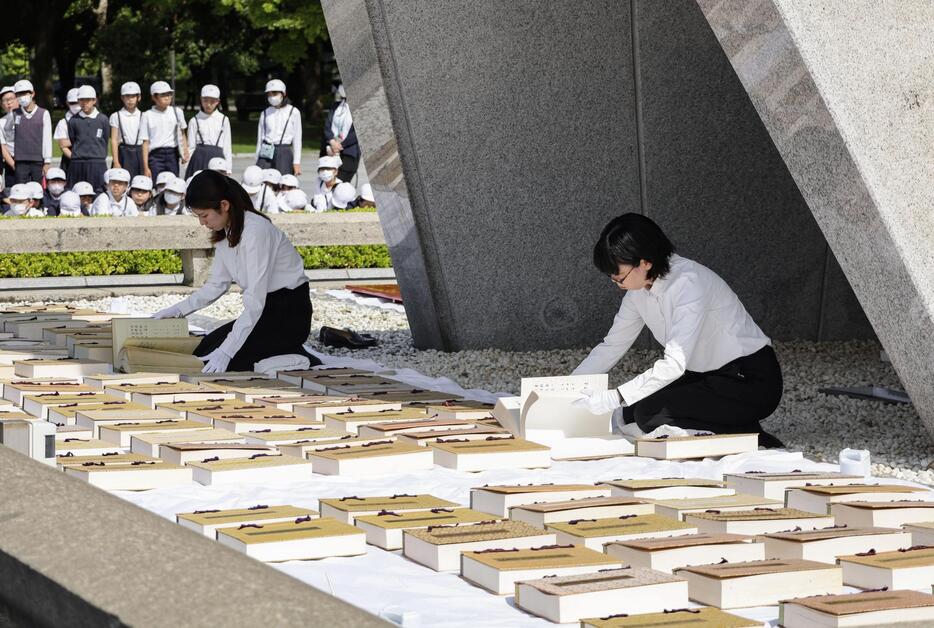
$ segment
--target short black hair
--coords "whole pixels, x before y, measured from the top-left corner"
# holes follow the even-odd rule
[[[634,213],[626,213],[610,221],[604,228],[593,250],[593,264],[602,272],[608,275],[617,274],[619,264],[638,266],[642,259],[652,263],[652,267],[647,274],[649,279],[663,278],[670,271],[670,258],[675,250],[674,246],[657,224],[643,215]]]

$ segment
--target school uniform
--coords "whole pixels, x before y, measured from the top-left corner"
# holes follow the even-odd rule
[[[257,194],[257,198],[254,203],[256,209],[266,214],[280,213],[280,208],[278,202],[278,194],[268,185],[264,183],[261,190]]]
[[[173,208],[167,207],[164,197],[165,190],[155,195],[151,201],[148,215],[152,216],[163,215],[190,215],[190,213],[187,209],[184,202],[180,202],[177,207]]]
[[[8,114],[12,119],[5,128],[4,133],[5,142],[15,161],[14,179],[16,183],[41,182],[43,178],[43,165],[51,163],[52,153],[52,128],[50,113],[42,107],[36,106],[31,112],[19,107]]]
[[[209,115],[202,111],[198,112],[191,120],[187,130],[189,147],[194,147],[186,172],[194,172],[207,169],[210,159],[219,157],[225,159],[227,172],[232,172],[232,156],[231,133],[229,118],[218,110]]]
[[[52,137],[53,141],[58,142],[61,140],[68,139],[68,122],[73,116],[70,111],[67,111],[63,119],[59,120],[56,124]],[[63,154],[60,159],[59,167],[67,173],[70,160],[68,157]]]
[[[10,152],[12,157],[13,148],[12,144],[13,138],[13,116],[11,112],[0,118],[0,144],[4,145]],[[15,169],[11,167],[3,159],[3,169],[5,194],[7,190],[16,184],[15,175]]]
[[[656,279],[651,288],[626,292],[612,326],[602,343],[593,349],[573,374],[607,373],[630,348],[645,325],[664,348],[664,356],[650,369],[617,388],[624,402],[623,416],[626,423],[634,422],[646,433],[664,424],[719,433],[762,432],[760,421],[768,417],[778,407],[783,389],[781,370],[769,339],[752,319],[736,295],[716,273],[700,264],[672,254],[670,272],[663,278]]]
[[[153,182],[157,180],[159,173],[169,171],[178,177],[180,170],[179,158],[180,154],[180,131],[185,130],[187,126],[182,110],[176,106],[171,106],[160,112],[155,106],[144,113],[141,134],[144,140],[149,140],[148,164]]]
[[[301,165],[301,146],[302,136],[301,113],[297,108],[290,104],[280,107],[267,107],[261,114],[258,126],[257,145],[257,158],[256,165],[262,168],[273,168],[284,174],[293,174],[293,165]]]
[[[325,204],[325,209],[328,210],[334,209],[333,200],[333,190],[344,181],[339,178],[334,179],[335,183],[330,189],[324,181],[318,180],[314,196],[320,196],[324,198]]]
[[[142,159],[142,146],[144,139],[142,132],[142,112],[138,109],[131,113],[126,108],[122,108],[117,112],[111,115],[109,121],[111,129],[118,129],[120,140],[118,147],[118,157],[121,167],[127,170],[132,177],[144,174]]]
[[[44,191],[42,202],[42,207],[44,210],[46,216],[56,216],[60,215],[60,204],[61,194],[57,198],[51,194],[47,187]]]
[[[243,290],[244,311],[239,318],[214,330],[201,341],[194,354],[202,357],[219,348],[232,358],[227,368],[232,371],[251,371],[255,362],[277,355],[298,354],[307,356],[313,366],[321,363],[302,348],[309,336],[312,313],[308,282],[301,257],[282,231],[265,218],[251,211],[244,215],[244,226],[240,243],[232,249],[226,239],[215,244],[215,254],[209,277],[205,285],[179,304],[182,314],[186,315],[210,305],[226,293],[233,282]]]
[[[325,120],[324,127],[323,140],[320,155],[327,155],[327,146],[332,139],[336,139],[341,142],[342,148],[340,155],[342,162],[337,174],[338,178],[344,181],[350,181],[355,175],[359,167],[360,149],[350,110],[345,98],[332,106]]]
[[[91,184],[97,194],[105,190],[104,174],[107,169],[106,157],[107,159],[110,134],[109,119],[95,108],[88,116],[82,111],[68,120],[68,134],[71,144],[72,156],[67,173],[67,184],[70,189],[78,181],[86,181]]]
[[[108,190],[107,192],[98,195],[91,207],[91,216],[97,216],[134,217],[140,215],[135,204],[130,197],[128,192],[117,202]]]

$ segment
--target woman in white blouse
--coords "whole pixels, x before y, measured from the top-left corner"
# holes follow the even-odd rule
[[[216,329],[205,337],[194,352],[206,362],[203,372],[252,371],[256,362],[276,355],[299,354],[307,357],[313,366],[321,363],[302,348],[309,335],[312,313],[308,282],[301,257],[282,231],[272,224],[268,218],[255,210],[245,190],[234,180],[218,172],[207,170],[195,176],[188,187],[186,200],[191,212],[212,232],[215,254],[209,278],[203,286],[184,300],[155,314],[155,319],[185,316],[209,305],[226,293],[233,282],[242,288],[244,309],[239,318]]]
[[[578,401],[598,415],[622,407],[624,423],[635,423],[645,433],[665,424],[717,433],[757,432],[763,447],[783,447],[781,441],[761,429],[760,422],[772,414],[781,400],[783,389],[782,373],[769,338],[765,335],[724,280],[706,266],[674,254],[674,246],[656,224],[645,216],[628,212],[607,224],[593,250],[594,265],[626,293],[609,332],[575,370],[574,374],[607,373],[629,349],[645,325],[664,348],[664,355],[648,370],[616,388],[605,391],[585,391]]]

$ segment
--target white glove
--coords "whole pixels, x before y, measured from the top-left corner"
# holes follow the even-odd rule
[[[178,304],[175,304],[159,311],[152,315],[152,318],[157,319],[175,318],[179,318],[183,316],[183,313],[181,309]]]
[[[213,373],[224,372],[227,370],[231,357],[219,347],[208,355],[199,357],[206,364],[202,370],[203,373]]]
[[[595,391],[585,388],[580,393],[579,397],[574,401],[574,405],[583,406],[587,408],[592,414],[599,415],[609,413],[622,406],[623,402],[621,395],[615,388],[604,391]]]

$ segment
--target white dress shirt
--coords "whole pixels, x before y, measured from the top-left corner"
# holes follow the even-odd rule
[[[20,108],[12,111],[4,116],[0,125],[0,142],[6,145],[11,155],[15,157],[15,129],[16,119],[18,114],[30,120],[39,110],[37,106],[30,112]],[[52,155],[52,127],[50,114],[47,110],[43,110],[43,124],[41,152],[44,163],[51,163]]]
[[[199,143],[213,146],[219,146],[223,151],[224,157],[227,163],[226,168],[228,173],[232,173],[232,155],[231,130],[228,117],[216,109],[211,115],[207,115],[203,111],[199,111],[192,119],[187,130],[189,148],[193,151]],[[202,141],[199,142],[199,131]]]
[[[258,154],[262,143],[265,142],[273,145],[284,144],[291,144],[293,153],[293,165],[301,165],[302,134],[301,113],[295,106],[287,105],[283,107],[267,107],[261,115],[258,127],[257,143],[256,148]]]
[[[664,278],[656,279],[651,288],[626,292],[611,328],[601,344],[595,347],[575,370],[574,374],[607,373],[629,349],[645,324],[664,349],[664,356],[648,370],[617,388],[626,404],[631,406],[681,377],[686,371],[701,372],[713,371],[738,358],[750,355],[772,343],[747,312],[735,293],[715,272],[696,262],[673,254],[670,271]]]
[[[307,281],[303,266],[303,260],[283,232],[268,220],[252,212],[247,212],[244,217],[244,227],[239,244],[231,249],[226,239],[215,244],[213,261],[209,277],[203,286],[178,305],[185,316],[209,305],[225,294],[233,282],[242,288],[244,310],[233,326],[230,333],[220,347],[227,355],[233,357],[241,347],[259,319],[265,306],[267,294],[283,288],[294,289]]]
[[[72,116],[71,112],[66,112],[64,118],[63,118],[57,122],[54,130],[52,139],[57,141],[65,139],[69,139],[68,130],[68,122]]]
[[[120,201],[116,201],[108,190],[98,195],[92,205],[90,212],[91,216],[138,216],[139,214],[137,207],[130,197],[128,191]]]
[[[335,177],[333,186],[329,188],[325,182],[318,179],[316,188],[314,193],[313,198],[320,196],[324,198],[324,203],[325,209],[320,211],[322,211],[334,209],[333,200],[333,192],[339,184],[344,182]],[[317,202],[315,204],[317,208]]]
[[[278,202],[278,195],[269,185],[263,184],[263,186],[257,194],[257,199],[254,204],[259,211],[271,214],[280,213],[280,208]]]
[[[181,145],[178,132],[187,128],[183,111],[177,107],[171,106],[160,112],[155,106],[143,113],[143,125],[140,135],[140,140],[149,140],[149,149],[169,148]]]
[[[118,134],[121,127],[123,132],[119,137],[119,143],[129,145],[141,145],[145,139],[140,124],[142,117],[142,113],[138,108],[131,114],[126,108],[122,108],[117,112],[111,114],[109,118],[110,126],[118,130]]]

